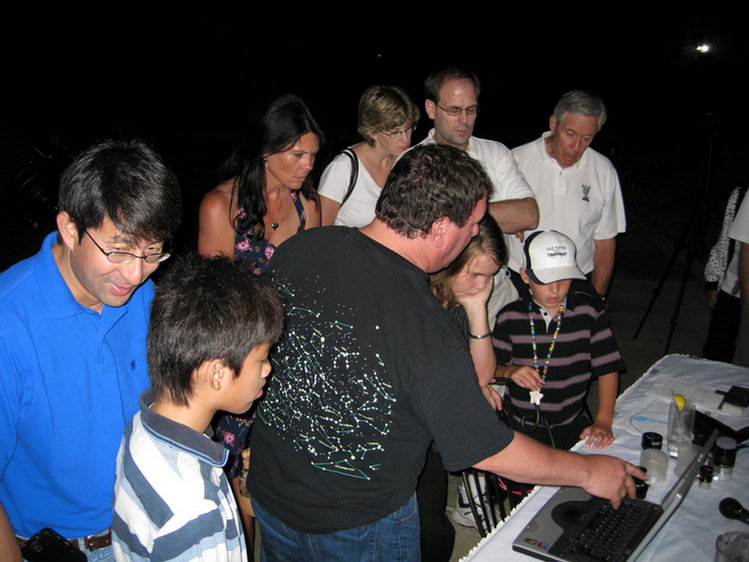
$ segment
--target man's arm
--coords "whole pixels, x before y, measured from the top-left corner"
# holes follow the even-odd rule
[[[2,503],[0,503],[0,560],[11,562],[22,562],[22,558],[19,546],[16,540],[14,532]]]
[[[568,485],[581,487],[591,494],[610,500],[614,508],[618,508],[624,496],[635,497],[635,487],[632,476],[645,479],[646,475],[637,467],[618,458],[599,454],[585,455],[554,449],[541,444],[522,434],[516,432],[512,442],[500,452],[476,464],[474,468],[495,473],[514,480],[546,485]]]
[[[593,257],[594,267],[591,277],[591,281],[594,287],[600,296],[604,297],[608,290],[614,265],[616,244],[616,237],[607,239],[594,239],[594,259]]]
[[[503,233],[508,234],[515,234],[530,230],[537,228],[539,220],[539,210],[535,198],[530,197],[519,199],[511,199],[495,202],[489,204],[489,211],[500,227]]]
[[[13,382],[15,375],[9,366],[14,363],[7,352],[8,344],[7,339],[3,336],[0,340],[0,362],[2,366],[2,374],[3,384],[0,388],[0,425],[4,432],[3,446],[12,450],[15,446],[15,440],[10,437],[15,434],[14,420],[16,416],[15,410],[10,407],[11,404],[17,404],[21,402],[12,390],[14,387]],[[21,562],[22,558],[15,536],[15,532],[2,502],[0,500],[0,561]],[[0,469],[0,474],[5,474],[9,453],[4,450],[0,454],[3,458],[3,465]]]

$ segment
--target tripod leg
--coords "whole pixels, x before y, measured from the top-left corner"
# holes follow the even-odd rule
[[[693,221],[696,214],[696,207],[695,207],[682,232],[668,261],[665,269],[657,285],[652,292],[652,296],[648,306],[634,335],[633,339],[637,338],[652,308],[664,285],[681,249],[686,247],[685,241],[692,231]]]

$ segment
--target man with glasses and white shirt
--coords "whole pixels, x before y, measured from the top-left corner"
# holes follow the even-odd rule
[[[139,394],[149,386],[145,343],[153,284],[146,280],[169,255],[166,247],[180,220],[181,198],[177,179],[152,149],[140,141],[104,141],[79,155],[61,176],[57,232],[47,235],[38,254],[14,265],[0,275],[0,450],[0,560],[14,562],[22,560],[21,547],[37,532],[48,526],[79,549],[92,561],[112,560],[111,538],[112,502],[116,456],[125,426],[137,411]]]
[[[489,197],[489,211],[505,234],[513,234],[537,228],[539,215],[534,193],[519,170],[508,148],[496,141],[474,137],[472,133],[479,110],[480,81],[474,73],[457,66],[451,66],[431,73],[425,80],[425,107],[427,115],[433,120],[434,127],[420,144],[435,142],[454,146],[465,151],[483,165],[493,184],[493,190]]]

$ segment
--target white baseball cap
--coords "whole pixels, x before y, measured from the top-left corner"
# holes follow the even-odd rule
[[[578,267],[576,261],[576,248],[574,242],[567,236],[555,230],[541,230],[533,233],[527,237],[524,246],[524,265],[529,276],[536,284],[546,284],[569,279],[586,279],[586,277]]]

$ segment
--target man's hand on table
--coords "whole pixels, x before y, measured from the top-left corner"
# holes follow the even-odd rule
[[[598,454],[585,456],[589,472],[581,487],[590,494],[604,498],[609,499],[616,510],[619,506],[625,495],[635,499],[635,485],[632,476],[645,480],[646,476],[644,472],[632,464],[615,457]]]

